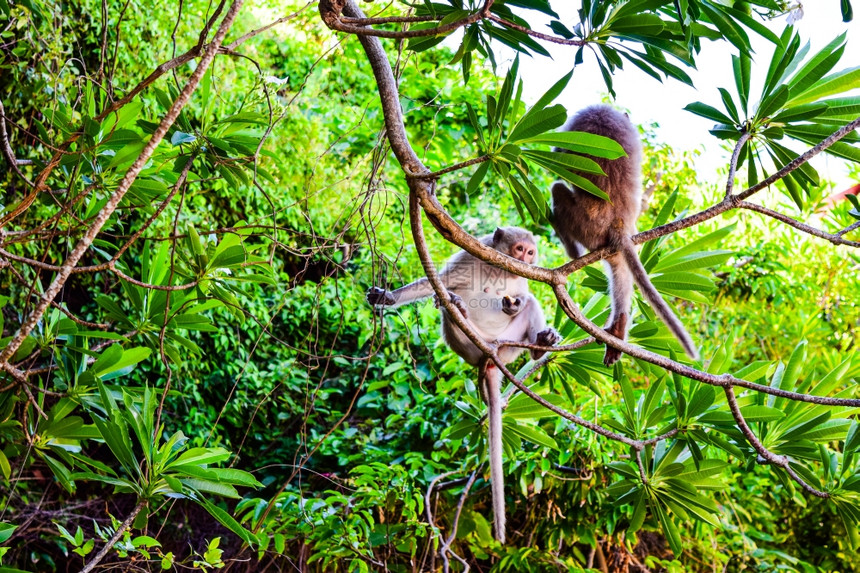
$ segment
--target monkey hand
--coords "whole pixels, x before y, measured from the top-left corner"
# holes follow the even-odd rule
[[[366,299],[368,303],[373,306],[389,306],[395,304],[396,300],[391,292],[381,288],[373,286],[366,293]]]
[[[502,311],[506,314],[510,316],[514,316],[518,314],[523,308],[523,298],[506,296],[502,298]]]
[[[537,333],[535,340],[535,344],[542,346],[553,346],[559,342],[562,338],[558,332],[553,328],[550,327]]]
[[[463,317],[468,319],[469,315],[466,304],[462,298],[458,295],[450,291],[449,292],[450,302],[459,310]],[[441,302],[438,296],[434,296],[434,303],[437,309],[441,307]]]

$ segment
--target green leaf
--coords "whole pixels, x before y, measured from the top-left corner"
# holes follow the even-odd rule
[[[185,485],[196,491],[214,494],[224,497],[235,498],[240,498],[239,494],[232,485],[220,482],[193,477],[183,477],[179,480]]]
[[[726,16],[723,12],[716,8],[708,2],[699,2],[698,5],[707,16],[709,21],[714,25],[727,40],[738,48],[743,53],[750,53],[752,50],[748,36],[741,27],[736,24],[734,20]],[[727,10],[729,9],[722,6],[719,8]]]
[[[190,133],[185,133],[177,130],[173,134],[170,140],[173,146],[179,146],[179,145],[193,142],[197,139],[195,135]]]
[[[518,142],[540,134],[545,133],[559,127],[565,123],[567,117],[567,113],[564,107],[560,105],[554,106],[524,115],[513,129],[508,138],[509,142]]]
[[[808,120],[823,114],[828,111],[829,107],[826,102],[799,105],[785,108],[782,112],[772,118],[772,123],[785,123]]]
[[[715,108],[706,104],[699,102],[695,102],[685,106],[684,110],[700,116],[723,124],[734,125],[732,119]]]
[[[668,515],[659,502],[653,504],[652,508],[657,517],[664,535],[669,543],[670,547],[675,555],[681,555],[683,548],[677,527],[673,522],[670,516]]]
[[[555,414],[528,396],[522,393],[518,393],[509,400],[507,408],[504,411],[504,417],[520,420],[531,419],[537,419],[546,417],[555,416]],[[560,406],[564,403],[564,399],[556,394],[543,394],[542,397],[553,405]]]
[[[755,115],[756,118],[760,120],[771,116],[785,105],[788,100],[789,94],[789,87],[782,85],[766,98],[761,103]]]
[[[165,467],[166,470],[179,465],[195,465],[200,466],[212,463],[216,463],[227,460],[232,454],[224,448],[219,447],[211,448],[198,447],[196,448],[191,448]]]
[[[615,159],[626,156],[624,149],[615,141],[606,137],[583,132],[566,131],[546,133],[523,140],[522,143],[531,143],[553,145],[577,153],[610,159]]]
[[[607,31],[620,35],[632,34],[648,36],[655,36],[664,30],[664,21],[654,14],[642,13],[639,14],[623,17],[611,22],[609,26],[602,30]]]
[[[748,54],[743,53],[739,56],[732,56],[733,68],[736,87],[741,103],[741,107],[745,114],[747,113],[750,90],[750,83],[751,73],[750,68],[751,60]]]
[[[833,40],[798,70],[788,82],[792,95],[792,100],[799,98],[818,81],[833,68],[841,58],[844,52],[846,35],[844,32]]]
[[[840,71],[825,77],[818,81],[808,90],[803,94],[792,100],[792,103],[799,104],[815,102],[819,101],[828,96],[845,92],[857,88],[860,84],[860,66]]]
[[[543,429],[538,426],[534,426],[519,424],[505,424],[505,428],[510,431],[535,444],[555,450],[559,449],[557,444]]]
[[[255,536],[244,528],[232,517],[224,510],[216,506],[208,500],[204,498],[198,502],[219,522],[239,537],[246,543],[252,546],[258,543]]]
[[[598,175],[605,175],[603,169],[594,160],[570,153],[552,151],[526,150],[522,154],[526,157],[544,166],[554,164],[577,172]]]
[[[466,190],[467,195],[470,195],[475,192],[485,177],[491,165],[490,161],[486,161],[480,164],[479,164],[473,175],[470,178]]]
[[[131,542],[134,547],[144,547],[148,548],[153,547],[161,547],[160,542],[153,538],[145,535],[132,538]]]
[[[0,522],[0,543],[5,543],[12,535],[18,526],[4,522]]]

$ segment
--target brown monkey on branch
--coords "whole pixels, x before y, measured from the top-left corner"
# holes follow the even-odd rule
[[[611,311],[606,327],[607,332],[624,341],[627,335],[634,282],[659,317],[669,328],[690,358],[698,359],[697,348],[682,324],[654,287],[639,259],[631,236],[636,233],[636,222],[642,209],[641,170],[642,153],[639,133],[625,114],[605,105],[598,105],[585,108],[572,117],[566,125],[564,130],[584,132],[608,137],[618,142],[628,155],[614,160],[592,157],[605,172],[605,176],[582,174],[609,195],[609,202],[578,188],[570,189],[562,182],[556,182],[552,188],[552,224],[571,258],[577,258],[585,254],[584,249],[594,250],[606,247],[617,249],[616,253],[605,259],[611,297]],[[620,359],[621,351],[606,346],[604,364],[609,367]]]
[[[486,342],[507,341],[532,343],[544,346],[552,346],[562,338],[553,328],[548,328],[540,305],[531,293],[526,279],[493,266],[462,250],[450,258],[438,277],[449,292],[452,302]],[[490,469],[494,516],[494,527],[497,539],[503,543],[505,539],[505,508],[502,460],[502,403],[500,390],[503,375],[493,362],[489,362],[484,369],[483,390],[488,406],[488,434]],[[534,237],[529,231],[515,227],[496,228],[495,233],[480,238],[481,242],[505,254],[530,264],[536,263],[537,251]],[[377,287],[371,288],[366,295],[368,303],[375,306],[397,307],[433,295],[434,291],[428,279],[423,278],[391,292]],[[442,307],[442,336],[447,345],[470,365],[478,366],[484,357],[483,352],[471,342],[452,320],[448,312]],[[523,352],[522,348],[504,346],[498,350],[498,356],[504,364],[510,363]],[[530,350],[531,358],[539,359],[544,351]]]

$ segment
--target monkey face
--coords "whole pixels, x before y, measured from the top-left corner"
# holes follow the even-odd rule
[[[529,264],[533,264],[536,257],[536,248],[535,244],[528,241],[520,241],[513,244],[510,251],[510,256]]]

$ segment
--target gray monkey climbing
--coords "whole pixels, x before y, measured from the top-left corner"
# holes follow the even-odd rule
[[[562,338],[553,328],[548,328],[540,304],[530,292],[527,280],[482,261],[463,250],[451,257],[438,276],[448,290],[453,302],[485,341],[492,342],[501,340],[532,343],[544,346],[553,346]],[[502,407],[501,392],[502,372],[491,362],[486,365],[483,387],[488,406],[488,434],[490,469],[494,516],[494,528],[498,541],[505,542],[505,514],[504,481],[502,461]],[[515,227],[503,227],[479,239],[482,243],[523,262],[534,264],[537,258],[537,249],[534,237],[529,231]],[[372,287],[366,294],[368,304],[393,308],[434,295],[433,289],[426,277],[392,291]],[[484,357],[482,351],[472,343],[452,320],[448,312],[442,307],[442,336],[447,345],[470,365],[477,366]],[[498,350],[498,356],[504,364],[510,363],[522,353],[522,348],[506,346]],[[530,350],[531,358],[539,359],[544,351]]]

